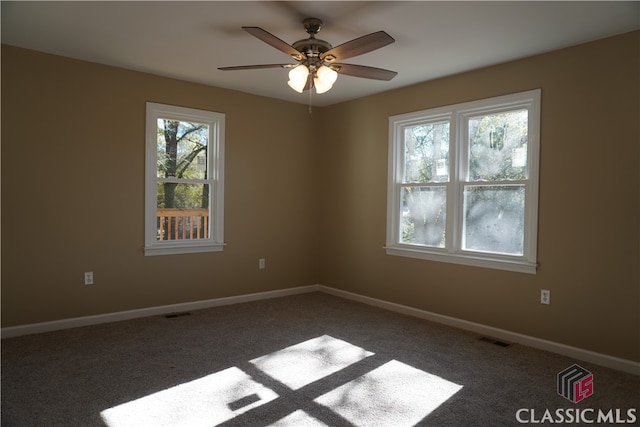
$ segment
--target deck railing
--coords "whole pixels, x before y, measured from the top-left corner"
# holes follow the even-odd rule
[[[157,208],[157,214],[158,240],[202,239],[208,237],[209,219],[209,214],[208,209],[204,208],[183,209],[175,208]]]

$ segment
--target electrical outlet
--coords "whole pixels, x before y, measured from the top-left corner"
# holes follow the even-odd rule
[[[87,285],[91,285],[94,283],[93,272],[85,272],[84,275],[84,284]]]
[[[260,258],[259,261],[259,269],[265,269],[266,267],[266,262],[264,258]]]
[[[540,303],[543,304],[550,304],[550,290],[541,289]]]

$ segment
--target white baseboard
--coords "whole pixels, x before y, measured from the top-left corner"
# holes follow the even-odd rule
[[[161,306],[96,315],[72,318],[67,319],[2,328],[0,331],[2,339],[53,331],[132,319],[208,308],[280,297],[316,291],[320,290],[318,285],[306,286],[227,297]]]
[[[330,287],[319,285],[319,290],[332,295],[378,307],[400,313],[451,326],[506,341],[521,344],[534,348],[559,354],[579,360],[637,375],[640,375],[640,363],[558,343],[476,323],[418,309],[365,296]]]
[[[472,322],[430,312],[322,285],[310,285],[299,287],[221,298],[117,312],[100,315],[89,316],[3,328],[0,331],[2,338],[7,338],[91,325],[187,311],[267,299],[318,291],[400,313],[447,325],[510,342],[517,343],[542,350],[549,351],[579,360],[588,362],[640,376],[640,363],[529,336]]]

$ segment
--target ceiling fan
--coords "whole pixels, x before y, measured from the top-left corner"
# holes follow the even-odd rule
[[[290,45],[272,34],[259,27],[241,27],[247,32],[273,47],[290,56],[298,63],[294,64],[272,64],[219,67],[223,71],[271,68],[283,68],[290,69],[288,85],[299,93],[314,88],[318,94],[328,91],[336,80],[338,73],[356,77],[388,81],[397,75],[397,72],[379,68],[336,62],[379,49],[396,41],[384,31],[375,32],[352,40],[335,47],[325,41],[315,37],[322,27],[322,21],[317,18],[308,18],[303,21],[304,27],[309,36]]]

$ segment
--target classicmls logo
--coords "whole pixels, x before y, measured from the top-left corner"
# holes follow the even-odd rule
[[[538,410],[533,408],[521,408],[516,411],[515,418],[520,424],[556,424],[565,423],[574,425],[580,423],[601,425],[606,424],[633,424],[637,422],[636,408],[630,408],[626,410],[619,408],[612,408],[607,410],[577,407]],[[594,391],[593,374],[575,363],[557,374],[557,393],[575,404],[592,395]]]
[[[593,394],[593,374],[580,366],[575,364],[558,373],[558,393],[575,404],[590,396]]]

